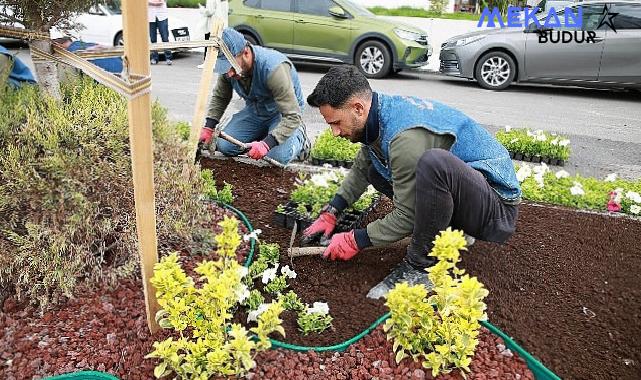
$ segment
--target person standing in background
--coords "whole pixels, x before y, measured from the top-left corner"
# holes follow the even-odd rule
[[[207,0],[204,7],[199,3],[199,11],[202,17],[199,23],[198,28],[201,35],[204,35],[205,40],[209,40],[214,19],[219,18],[223,20],[223,27],[228,27],[228,2],[225,0]],[[196,66],[201,70],[204,66],[204,62]],[[208,48],[205,48],[204,59],[206,58]]]
[[[165,0],[148,0],[148,12],[149,30],[151,43],[157,43],[157,32],[159,32],[161,37],[162,42],[169,42],[168,15],[167,5]],[[172,59],[171,50],[165,50],[165,61],[168,66],[172,64],[171,57]],[[158,52],[152,50],[150,63],[154,65],[158,63]]]

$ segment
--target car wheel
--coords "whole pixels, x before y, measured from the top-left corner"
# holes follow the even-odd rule
[[[355,57],[355,64],[366,77],[375,79],[382,78],[388,75],[392,67],[392,60],[390,52],[386,45],[378,41],[371,40],[373,41],[367,41],[358,47]]]
[[[124,39],[123,34],[122,32],[118,32],[115,37],[114,40],[114,46],[124,46]]]
[[[498,51],[494,51],[486,54],[481,57],[477,64],[475,72],[475,77],[479,85],[485,89],[496,90],[502,90],[508,87],[514,80],[516,73],[516,66],[513,59],[506,53]]]
[[[252,44],[252,45],[256,45],[258,46],[260,45],[256,37],[255,38],[252,34],[243,32],[242,34],[246,40]]]

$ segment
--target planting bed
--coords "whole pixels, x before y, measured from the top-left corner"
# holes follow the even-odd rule
[[[641,269],[641,257],[636,240],[641,234],[641,224],[637,221],[523,205],[516,235],[504,246],[477,242],[464,257],[463,266],[485,283],[490,292],[487,302],[490,320],[513,336],[545,364],[564,378],[641,379],[639,353],[641,349],[639,321],[641,314],[641,295],[637,280]],[[151,379],[155,362],[142,359],[151,349],[151,343],[168,335],[165,331],[151,336],[147,334],[142,289],[139,281],[126,281],[114,290],[84,287],[76,298],[40,317],[34,308],[6,299],[0,317],[0,379],[27,379],[82,369],[94,369],[113,373],[123,379]],[[329,303],[334,329],[317,336],[304,337],[297,334],[294,317],[282,314],[288,342],[309,345],[333,344],[351,337],[365,328],[386,311],[382,301],[372,301],[364,297],[369,288],[381,280],[402,257],[405,249],[398,247],[393,249],[368,251],[345,263],[328,262],[312,257],[294,259],[293,265],[299,276],[289,282],[304,302],[323,301]],[[343,353],[299,353],[283,350],[273,350],[258,354],[254,379],[310,379],[430,378],[429,373],[407,359],[397,367],[394,363],[391,345],[379,328]],[[288,246],[290,231],[274,224],[272,219],[275,206],[288,200],[296,174],[273,168],[259,168],[226,160],[211,160],[202,165],[213,169],[217,182],[226,181],[234,185],[235,207],[245,212],[255,227],[263,230],[262,239]],[[532,379],[523,361],[500,349],[500,340],[483,330],[480,344],[472,364],[472,379]],[[390,209],[390,201],[384,200],[375,211],[381,213]],[[185,257],[188,267],[193,267],[194,258]],[[455,371],[452,378],[461,378]]]

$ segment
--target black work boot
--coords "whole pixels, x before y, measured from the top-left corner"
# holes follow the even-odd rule
[[[424,267],[416,267],[411,264],[405,259],[397,266],[393,269],[391,273],[387,276],[378,284],[372,288],[370,290],[367,295],[368,298],[377,299],[384,297],[386,298],[389,291],[394,288],[397,283],[406,282],[411,286],[422,284],[429,291],[433,286]],[[436,261],[434,260],[429,266],[433,265]]]

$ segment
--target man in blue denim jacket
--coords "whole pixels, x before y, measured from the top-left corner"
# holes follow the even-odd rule
[[[362,144],[353,166],[331,202],[322,211],[320,216],[303,234],[306,240],[323,233],[327,238],[334,228],[338,217],[343,210],[358,200],[369,184],[393,200],[395,208],[388,215],[369,224],[366,228],[333,235],[324,256],[330,259],[349,260],[361,250],[369,246],[385,245],[412,236],[404,261],[368,293],[369,298],[381,298],[398,282],[430,286],[424,269],[434,264],[436,259],[426,254],[431,250],[435,236],[449,226],[479,239],[503,243],[514,233],[521,193],[512,162],[506,149],[482,127],[461,112],[438,102],[408,96],[394,96],[373,92],[366,78],[353,66],[333,67],[319,82],[307,100],[310,105],[318,108],[334,134]]]
[[[245,102],[245,108],[234,115],[224,129],[227,134],[249,145],[248,156],[257,160],[267,156],[285,165],[295,158],[305,159],[310,147],[302,119],[302,112],[304,101],[298,75],[293,65],[285,55],[274,50],[249,44],[240,33],[231,28],[224,28],[222,37],[223,41],[235,57],[236,62],[243,72],[236,72],[226,57],[220,51],[216,62],[215,70],[220,76],[212,95],[205,125],[201,131],[200,142],[206,144],[211,142],[214,129],[221,119],[231,100],[234,90]],[[228,156],[237,156],[245,150],[219,138],[216,142],[217,150]]]

